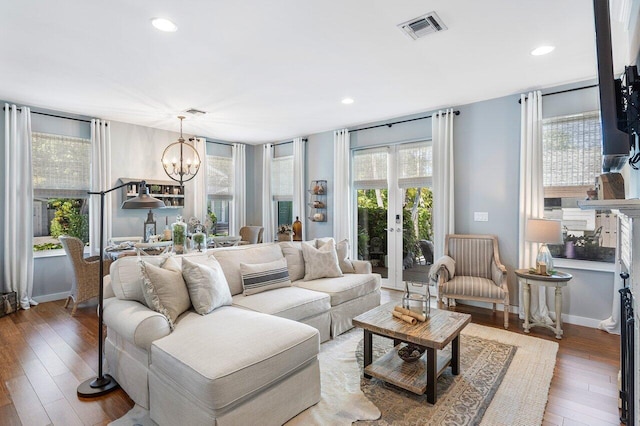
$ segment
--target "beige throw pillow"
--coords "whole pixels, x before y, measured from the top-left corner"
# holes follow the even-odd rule
[[[161,268],[148,263],[141,259],[139,262],[140,269],[143,277],[143,292],[146,303],[149,308],[164,315],[167,319],[171,330],[173,331],[177,317],[189,309],[191,305],[188,292],[179,267],[173,258],[168,258]]]
[[[291,286],[291,282],[288,271],[286,260],[284,258],[272,262],[257,264],[250,264],[240,263],[240,268],[242,279],[242,283],[244,290],[244,295],[247,296],[269,290],[278,288]]]
[[[324,244],[321,248],[317,249],[312,245],[306,242],[302,242],[302,250],[305,263],[305,272],[304,281],[308,281],[320,278],[330,278],[343,276],[339,266],[338,259],[335,247],[335,243],[331,240]]]
[[[300,242],[278,242],[286,261],[291,282],[303,279],[305,274],[305,265]]]
[[[194,308],[199,314],[204,315],[209,313],[219,307],[232,304],[232,297],[226,279],[219,263],[213,258],[208,259],[207,264],[194,263],[185,256],[182,260],[182,275],[185,280],[191,302]]]
[[[340,269],[341,269],[342,273],[355,273],[355,269],[349,257],[350,250],[349,249],[349,242],[346,238],[336,244],[336,251]],[[321,248],[329,242],[334,242],[333,238],[326,239],[316,239],[316,247]]]

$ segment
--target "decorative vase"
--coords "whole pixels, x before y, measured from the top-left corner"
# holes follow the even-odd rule
[[[293,240],[296,241],[302,241],[302,223],[303,222],[299,221],[299,217],[296,216],[296,220],[293,224],[292,228],[294,233]]]
[[[292,235],[289,233],[279,233],[277,234],[278,240],[278,242],[291,241],[292,241]]]
[[[182,221],[182,216],[178,215],[175,222],[171,225],[172,227],[173,251],[177,254],[182,254],[186,252],[186,246],[185,248],[186,240],[186,236],[187,224]]]

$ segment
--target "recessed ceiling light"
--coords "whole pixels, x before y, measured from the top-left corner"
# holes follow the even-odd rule
[[[342,99],[341,103],[342,102],[344,104],[350,104],[354,103],[354,100],[351,98],[347,98],[349,97]]]
[[[531,51],[531,55],[538,56],[547,54],[553,51],[556,48],[553,46],[541,46]]]
[[[157,29],[161,31],[168,32],[173,32],[177,31],[177,26],[171,21],[167,19],[163,18],[153,18],[151,21],[152,25]]]

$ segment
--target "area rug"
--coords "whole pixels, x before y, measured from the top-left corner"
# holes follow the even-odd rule
[[[447,370],[438,380],[438,399],[435,405],[426,402],[426,397],[416,395],[376,379],[367,380],[362,377],[362,330],[355,329],[321,345],[320,360],[322,391],[321,401],[289,421],[286,426],[309,425],[349,425],[353,422],[365,425],[438,425],[442,424],[463,425],[539,425],[542,421],[558,347],[557,343],[493,328],[470,324],[461,332],[461,374],[453,377]],[[153,425],[147,411],[135,406],[127,415],[111,424],[121,426],[138,424]],[[392,347],[391,340],[374,336],[374,358]]]
[[[437,389],[438,400],[435,405],[427,403],[425,395],[417,395],[376,379],[361,379],[361,385],[365,394],[382,412],[381,419],[370,422],[358,422],[358,424],[397,425],[540,425],[542,421],[554,368],[558,343],[497,329],[470,324],[461,332],[461,374],[454,377],[448,368],[438,380]],[[391,340],[374,336],[374,359],[390,350],[392,346]],[[362,341],[357,350],[360,369],[362,365]]]

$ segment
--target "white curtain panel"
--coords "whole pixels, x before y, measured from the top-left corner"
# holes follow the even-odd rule
[[[438,260],[444,253],[444,247],[445,235],[455,233],[454,186],[453,122],[454,118],[453,108],[438,112],[432,117],[433,169],[433,215],[434,237],[434,257]]]
[[[521,95],[521,133],[520,156],[519,228],[519,268],[527,268],[535,266],[539,244],[527,242],[525,238],[526,223],[528,218],[542,218],[544,213],[543,160],[542,137],[542,95],[540,91],[536,91]],[[531,317],[536,321],[542,321],[550,324],[551,320],[546,302],[546,286],[531,286],[531,298],[530,309]],[[524,319],[523,290],[519,285],[519,318]]]
[[[108,122],[97,119],[92,119],[91,124],[91,147],[92,151],[91,166],[91,191],[103,191],[112,188],[111,171],[111,166],[110,127]],[[90,195],[90,209],[89,228],[90,250],[92,255],[99,255],[100,231],[100,195]],[[112,199],[113,193],[109,193],[105,195],[104,206],[104,241],[107,241],[112,235]]]
[[[271,167],[273,159],[273,144],[265,144],[263,147],[263,159],[262,182],[262,226],[264,227],[263,238],[263,242],[274,242],[275,234],[273,219],[273,202],[271,192]]]
[[[4,161],[5,183],[4,222],[4,280],[6,288],[10,291],[15,291],[21,308],[26,309],[37,304],[32,298],[34,268],[33,259],[33,195],[32,164],[31,160],[32,150],[30,109],[26,107],[19,108],[15,105],[5,104],[5,134]]]
[[[336,241],[341,241],[348,238],[353,251],[357,246],[354,235],[352,235],[352,222],[350,194],[350,135],[348,129],[344,129],[334,131],[334,178],[333,235]]]
[[[231,226],[230,235],[239,235],[239,229],[246,225],[246,145],[234,142],[232,149],[233,149],[233,159],[234,181],[232,211],[233,218]]]
[[[193,138],[192,145],[198,153],[200,160],[200,167],[195,177],[190,181],[185,184],[185,189],[190,189],[191,193],[184,199],[187,203],[189,199],[193,200],[193,216],[200,220],[203,225],[207,217],[207,168],[206,145],[206,139],[202,138]]]
[[[293,172],[294,176],[293,189],[293,220],[298,217],[301,222],[305,223],[306,190],[305,167],[305,161],[306,157],[305,152],[305,143],[302,138],[293,138]],[[306,226],[302,226],[302,241],[306,240]]]

